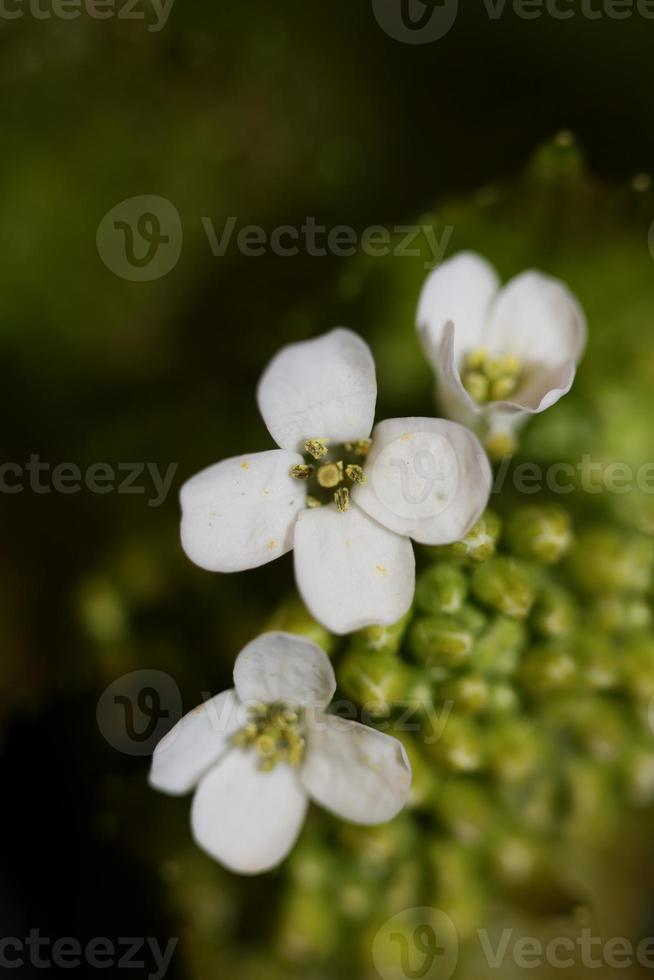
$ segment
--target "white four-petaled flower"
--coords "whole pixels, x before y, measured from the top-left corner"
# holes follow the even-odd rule
[[[150,776],[150,785],[171,795],[182,795],[195,789],[191,820],[193,834],[198,844],[224,865],[238,873],[255,874],[277,866],[291,850],[299,834],[310,798],[344,820],[366,825],[388,822],[401,810],[408,797],[412,773],[403,747],[397,739],[355,722],[324,713],[336,689],[335,675],[327,655],[310,641],[290,634],[276,632],[261,635],[241,651],[234,665],[234,689],[223,692],[183,717],[155,749]]]
[[[475,435],[453,422],[429,418],[395,419],[379,423],[372,434],[377,390],[373,357],[365,341],[347,329],[336,329],[318,338],[286,346],[273,358],[258,385],[258,405],[269,431],[280,448],[228,459],[197,474],[182,487],[182,545],[195,564],[212,571],[231,572],[258,567],[294,549],[295,574],[299,590],[312,615],[330,630],[341,635],[371,624],[390,625],[409,609],[414,594],[415,562],[411,540],[434,546],[462,539],[486,507],[492,474],[485,454]]]
[[[445,414],[480,432],[490,441],[496,436],[509,435],[531,414],[543,412],[570,390],[586,340],[586,321],[578,301],[562,282],[535,271],[524,272],[501,289],[497,272],[480,256],[465,251],[445,262],[430,274],[422,290],[417,313],[417,327],[426,354],[437,374],[439,402]]]

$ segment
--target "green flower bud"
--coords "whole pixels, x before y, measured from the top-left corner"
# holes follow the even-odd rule
[[[481,674],[466,673],[447,682],[441,687],[439,693],[442,699],[452,703],[452,710],[460,714],[477,714],[481,712],[487,707],[489,699],[489,690],[488,683]]]
[[[577,665],[573,656],[568,648],[558,645],[532,647],[523,658],[520,670],[520,677],[523,687],[531,694],[537,696],[546,696],[552,693],[571,689],[577,681]]]
[[[339,840],[348,851],[352,852],[360,866],[373,870],[372,874],[376,875],[378,870],[386,870],[391,863],[404,860],[413,853],[416,845],[417,833],[414,821],[403,812],[392,821],[380,825],[366,826],[343,823],[339,824],[337,830]]]
[[[587,843],[591,840],[596,842],[606,839],[615,825],[616,811],[616,800],[613,776],[604,765],[589,759],[571,759],[565,767],[565,782],[567,802],[564,830],[567,836]]]
[[[389,733],[396,737],[404,746],[412,771],[412,780],[408,803],[408,809],[425,809],[429,807],[438,792],[439,782],[432,763],[427,760],[420,749],[417,739],[411,736],[406,732],[393,728]]]
[[[489,850],[489,859],[491,870],[501,884],[512,887],[523,884],[534,879],[542,859],[542,850],[537,841],[531,837],[519,834],[505,832],[494,840]]]
[[[276,947],[280,955],[286,959],[299,963],[325,959],[331,955],[338,946],[340,936],[334,903],[327,899],[326,895],[319,891],[290,888],[286,894],[277,931]]]
[[[654,696],[654,639],[648,636],[636,638],[623,649],[623,677],[628,692],[637,702],[648,703]]]
[[[582,685],[598,691],[614,689],[619,686],[622,680],[621,653],[605,634],[587,627],[577,633],[574,640],[575,654],[578,665],[578,673]]]
[[[335,638],[320,624],[311,616],[298,596],[294,595],[284,601],[273,614],[266,625],[266,629],[272,631],[283,631],[305,637],[318,645],[329,654],[333,650],[335,643]]]
[[[452,778],[445,781],[438,795],[436,803],[436,813],[439,819],[455,839],[468,843],[480,842],[489,832],[492,826],[494,811],[492,800],[488,788],[479,782],[463,778]]]
[[[611,633],[637,631],[649,628],[652,623],[652,613],[646,601],[634,597],[615,595],[599,597],[592,606],[590,614],[593,622],[602,630]]]
[[[637,745],[628,748],[621,764],[627,798],[631,805],[637,807],[650,807],[654,801],[654,747],[646,745]]]
[[[474,642],[474,634],[463,625],[461,621],[452,617],[443,616],[419,617],[414,623],[409,634],[409,649],[414,658],[430,668],[455,668],[465,663],[470,659]]]
[[[626,725],[622,708],[606,698],[595,695],[582,697],[571,697],[552,702],[548,707],[545,716],[548,723],[558,729],[560,735],[568,740],[574,738],[583,752],[600,761],[609,761],[618,757],[624,747],[626,738]]]
[[[476,568],[472,580],[472,588],[475,595],[483,604],[512,618],[523,619],[528,615],[535,598],[535,579],[531,569],[519,561],[499,555]]]
[[[490,623],[475,643],[472,662],[474,669],[490,676],[508,676],[515,672],[519,660],[520,652],[526,641],[526,630],[523,624],[519,621],[498,615]]]
[[[549,584],[544,585],[538,595],[530,617],[530,624],[536,633],[548,638],[556,638],[568,635],[574,629],[577,619],[577,611],[572,597],[563,588]]]
[[[482,768],[484,761],[483,739],[480,731],[471,720],[451,713],[445,723],[439,739],[427,748],[437,761],[448,770],[461,773],[474,772]]]
[[[637,593],[649,591],[652,583],[652,569],[654,561],[654,544],[644,537],[624,535],[610,528],[596,528],[584,532],[578,539],[569,556],[567,567],[575,583],[584,591],[590,593]]]
[[[569,549],[572,542],[571,521],[566,511],[556,505],[530,505],[515,510],[507,520],[504,535],[509,550],[519,557],[549,564],[557,563]]]
[[[472,849],[466,844],[439,839],[429,846],[427,856],[433,879],[433,894],[428,903],[444,911],[455,924],[459,940],[464,941],[474,935],[476,929],[488,920],[487,895],[483,872]]]
[[[449,564],[434,564],[419,575],[416,586],[415,600],[417,608],[426,615],[453,614],[460,612],[467,595],[468,585],[467,576],[461,569]]]
[[[511,684],[501,681],[497,682],[491,681],[488,685],[488,696],[487,713],[491,715],[514,713],[518,709],[520,702],[518,695],[515,689]]]
[[[340,665],[338,674],[340,686],[346,695],[358,704],[366,706],[366,710],[373,716],[387,716],[396,702],[406,700],[407,680],[410,675],[405,664],[392,655],[384,653],[367,652],[353,648],[343,659]]]
[[[437,560],[447,560],[467,558],[476,562],[485,562],[494,555],[501,530],[501,520],[494,512],[488,510],[471,530],[463,540],[450,545],[433,547],[428,550],[430,555]]]
[[[547,753],[547,744],[543,735],[534,723],[522,718],[509,718],[503,720],[499,719],[488,732],[486,738],[486,749],[489,768],[496,778],[503,783],[514,783],[523,782],[529,776],[541,769]]]
[[[398,652],[411,617],[411,612],[409,612],[396,623],[390,626],[383,626],[375,625],[367,627],[355,633],[352,638],[353,644],[358,649],[394,654]]]

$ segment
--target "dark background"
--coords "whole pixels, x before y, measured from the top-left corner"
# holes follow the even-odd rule
[[[229,676],[229,663],[251,622],[261,622],[287,587],[289,566],[283,562],[217,588],[187,567],[177,545],[177,489],[181,481],[216,458],[268,445],[250,393],[265,362],[283,340],[333,326],[333,312],[348,309],[333,293],[344,259],[211,256],[198,217],[210,214],[218,226],[228,214],[268,228],[314,216],[322,223],[355,226],[409,221],[444,198],[518,175],[536,146],[563,129],[574,131],[594,173],[621,186],[653,165],[654,22],[640,19],[522,20],[507,10],[498,22],[489,19],[481,0],[467,1],[449,35],[431,45],[404,45],[384,35],[364,0],[230,4],[177,0],[166,28],[154,35],[139,21],[0,20],[0,81],[3,94],[0,133],[0,327],[6,460],[24,462],[32,452],[54,463],[138,460],[179,463],[174,489],[162,509],[149,509],[144,498],[23,493],[1,498],[0,604],[2,725],[0,869],[0,935],[93,936],[171,935],[155,882],[134,843],[149,833],[147,808],[126,831],[120,820],[135,821],[113,779],[143,783],[146,761],[120,756],[100,738],[95,721],[96,702],[105,685],[123,670],[160,666],[174,673],[185,693],[218,688]],[[184,223],[185,247],[177,268],[161,281],[125,283],[102,265],[94,243],[99,220],[118,201],[136,194],[162,194],[175,202]],[[96,643],[88,627],[88,595],[129,606],[130,631]],[[202,620],[210,606],[215,632],[207,637]],[[225,662],[211,658],[219,635]],[[169,977],[181,976],[181,959],[175,959]]]

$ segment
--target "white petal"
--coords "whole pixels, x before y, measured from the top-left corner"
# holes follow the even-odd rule
[[[232,572],[258,567],[288,552],[292,546],[294,525],[297,515],[306,505],[306,485],[289,475],[291,467],[303,461],[301,456],[281,450],[273,450],[229,459],[205,469],[186,482],[181,489],[182,520],[181,529],[182,546],[189,558],[198,565],[211,571]]]
[[[260,380],[257,395],[260,411],[273,438],[284,449],[300,451],[307,439],[325,439],[338,443],[367,438],[373,425],[377,389],[374,361],[368,345],[357,335],[350,330],[338,328],[318,338],[284,347],[271,361]]]
[[[245,647],[237,657],[234,668],[234,682],[240,701],[259,701],[267,704],[283,702],[300,706],[325,707],[330,703],[336,689],[336,681],[332,666],[325,652],[307,639],[283,632],[270,632],[259,636]]]
[[[230,738],[246,721],[234,690],[227,690],[199,706],[182,718],[161,741],[154,751],[149,779],[150,785],[159,790],[172,795],[181,795],[190,791],[209,768],[216,764],[230,747]]]
[[[423,287],[419,302],[417,316],[417,326],[426,355],[433,365],[438,368],[441,342],[445,325],[448,321],[453,321],[456,327],[457,359],[465,351],[481,345],[486,321],[491,304],[499,289],[499,281],[496,271],[480,256],[471,252],[462,252],[439,266],[430,274]]]
[[[307,752],[300,778],[313,800],[342,818],[359,824],[378,824],[392,819],[406,804],[411,784],[412,773],[404,748],[397,739],[352,721],[327,715],[315,719],[314,726],[307,734]]]
[[[489,317],[487,340],[489,348],[498,353],[514,353],[528,365],[544,365],[555,367],[570,361],[578,362],[585,345],[587,328],[584,314],[577,300],[562,282],[537,272],[526,272],[511,280],[498,296]]]
[[[194,797],[191,818],[192,831],[196,842],[213,857],[233,871],[244,874],[256,874],[273,868],[285,858],[294,845],[303,824],[307,806],[307,797],[295,771],[286,765],[280,765],[270,772],[262,772],[257,767],[257,752],[234,748],[202,780]]]
[[[305,603],[316,619],[333,633],[344,634],[372,624],[391,625],[398,621],[408,609],[413,598],[415,582],[415,561],[410,541],[391,532],[374,521],[355,506],[351,506],[345,513],[339,513],[332,504],[302,512],[296,526],[294,559],[297,585]]]
[[[354,490],[354,501],[376,520],[400,534],[407,535],[422,543],[436,545],[460,540],[477,521],[487,505],[491,487],[492,475],[487,456],[475,435],[465,427],[445,420],[426,418],[407,418],[383,421],[375,427],[372,446],[366,466],[367,484]]]

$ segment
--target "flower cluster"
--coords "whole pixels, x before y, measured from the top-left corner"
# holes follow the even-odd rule
[[[426,282],[418,308],[418,328],[426,351],[438,374],[440,403],[453,420],[410,416],[374,423],[377,390],[374,360],[364,340],[342,327],[323,336],[282,348],[263,373],[257,392],[259,410],[278,448],[230,458],[203,471],[183,485],[181,538],[185,552],[199,566],[218,573],[255,568],[293,550],[297,588],[308,610],[330,632],[341,635],[368,629],[399,637],[415,598],[415,559],[412,541],[432,548],[473,549],[482,557],[495,546],[492,514],[480,521],[490,494],[491,468],[475,431],[484,437],[491,455],[507,452],[518,424],[531,413],[543,411],[569,390],[585,340],[585,319],[576,301],[562,284],[534,272],[518,277],[500,293],[496,273],[478,256],[463,253],[438,268]],[[154,752],[151,785],[172,795],[195,790],[191,822],[196,842],[223,864],[240,873],[256,873],[273,867],[287,855],[299,834],[310,798],[347,821],[363,824],[383,823],[396,815],[408,800],[412,770],[401,742],[375,729],[325,713],[337,686],[328,656],[315,644],[284,632],[270,632],[253,641],[237,656],[233,690],[224,692],[183,718]],[[471,647],[466,631],[450,623],[448,603],[457,608],[461,572],[442,566],[421,589],[416,601],[424,605],[427,588],[444,599],[438,615],[417,624],[411,635],[414,654],[433,670],[465,661]],[[533,600],[531,586],[512,562],[498,560],[476,575],[474,587],[480,600],[511,617],[525,616]],[[358,675],[357,657],[343,663],[343,682],[357,700],[370,682],[378,695],[394,676],[378,648]],[[567,528],[553,525],[533,545],[558,552],[567,542]],[[455,696],[461,701],[482,697],[469,685]],[[530,535],[518,528],[517,539],[526,543]]]

